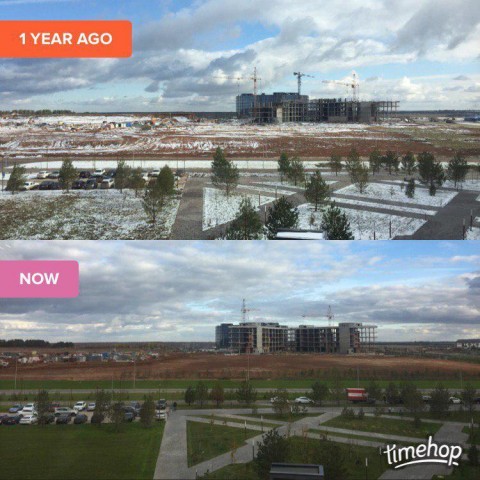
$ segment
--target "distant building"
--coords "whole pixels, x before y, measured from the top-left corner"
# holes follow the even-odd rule
[[[480,339],[460,339],[456,341],[456,347],[462,349],[480,349]]]
[[[223,323],[215,327],[215,341],[217,349],[225,349],[229,348],[229,327],[234,324],[228,323]]]

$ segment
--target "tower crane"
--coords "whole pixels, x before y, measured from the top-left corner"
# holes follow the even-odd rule
[[[302,315],[302,318],[307,318],[312,317],[314,318],[323,317],[328,319],[328,326],[331,327],[333,322],[334,316],[331,306],[329,304],[328,309],[326,315],[318,314],[311,314],[307,313]]]
[[[293,75],[296,76],[297,76],[298,88],[298,93],[299,97],[301,95],[301,91],[302,77],[304,77],[315,78],[312,76],[304,73],[298,72],[294,72]]]
[[[242,80],[246,80],[249,78],[239,76],[235,77],[236,76],[215,76],[212,78],[220,79],[231,80],[235,80],[237,83],[237,90],[239,96],[240,94],[240,83]]]
[[[352,89],[352,98],[353,102],[358,102],[359,100],[359,80],[358,76],[356,72],[352,72],[352,79],[348,81],[330,80],[323,80],[322,84],[323,83],[330,83],[347,86],[348,87]]]
[[[242,301],[241,314],[242,312],[242,321],[244,324],[247,320],[248,314],[250,311],[258,311],[258,309],[251,309],[246,307],[246,301],[245,297]]]

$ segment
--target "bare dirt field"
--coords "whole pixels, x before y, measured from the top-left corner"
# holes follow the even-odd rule
[[[390,357],[357,355],[353,356],[300,354],[286,354],[282,355],[250,355],[250,377],[261,379],[286,378],[307,378],[317,376],[325,376],[337,372],[344,377],[354,378],[358,367],[364,379],[367,376],[387,379],[406,378],[440,379],[455,378],[461,371],[464,379],[480,377],[480,365],[466,362],[412,357]],[[248,363],[248,355],[229,355],[197,353],[193,354],[166,354],[159,359],[136,363],[136,379],[175,379],[208,378],[231,379],[244,378]],[[134,363],[106,363],[64,363],[25,365],[19,366],[19,375],[26,380],[90,380],[127,379],[133,377]],[[0,379],[12,378],[14,365],[0,370]]]
[[[63,158],[67,156],[76,159],[128,159],[141,158],[149,160],[162,159],[201,159],[210,158],[217,147],[223,148],[230,157],[238,159],[276,159],[281,151],[285,151],[305,159],[316,159],[327,158],[334,153],[346,155],[354,146],[362,156],[367,156],[375,147],[381,151],[392,150],[401,154],[411,151],[417,154],[428,149],[440,158],[448,158],[456,150],[461,150],[470,157],[478,157],[480,153],[480,125],[462,122],[447,124],[443,122],[431,122],[423,118],[409,122],[401,121],[374,125],[321,123],[269,125],[253,125],[232,121],[217,122],[205,120],[195,121],[182,117],[169,119],[147,130],[141,124],[107,130],[102,122],[103,117],[62,116],[7,119],[0,119],[0,155],[8,155],[12,161],[33,162]],[[139,118],[143,123],[148,119]]]

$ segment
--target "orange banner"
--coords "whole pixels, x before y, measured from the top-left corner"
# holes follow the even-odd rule
[[[0,58],[123,58],[132,56],[132,25],[130,21],[69,21],[0,21]]]

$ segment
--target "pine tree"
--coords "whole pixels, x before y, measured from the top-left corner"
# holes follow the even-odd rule
[[[423,152],[418,155],[418,169],[421,181],[425,184],[429,186],[429,191],[431,196],[435,195],[437,187],[441,187],[445,180],[445,175],[443,167],[440,163],[435,161],[434,155],[428,152]]]
[[[350,229],[350,225],[346,214],[341,212],[341,211],[333,202],[328,209],[324,213],[322,219],[321,227],[327,240],[353,240],[354,238]]]
[[[465,180],[469,167],[467,162],[462,153],[456,152],[452,160],[449,161],[447,169],[446,175],[449,180],[454,182],[454,186],[456,189],[458,183],[462,184]]]
[[[94,423],[100,425],[104,420],[109,410],[112,397],[110,393],[103,390],[97,390],[95,396],[95,408],[94,413],[92,417],[91,423]]]
[[[379,173],[382,165],[382,158],[381,154],[377,148],[370,153],[369,160],[369,165],[373,175],[375,175],[375,173]]]
[[[175,182],[175,178],[173,173],[169,166],[165,165],[161,170],[156,181],[159,189],[166,195],[172,195],[174,192]]]
[[[358,152],[355,148],[352,148],[346,160],[346,169],[350,177],[352,183],[356,183],[357,175],[359,168],[361,164],[360,159]]]
[[[6,190],[12,192],[12,195],[20,190],[20,189],[24,184],[26,180],[26,168],[15,164],[13,167],[10,177],[7,183]]]
[[[146,182],[145,182],[142,171],[140,167],[134,169],[131,176],[129,181],[129,185],[134,189],[135,193],[136,198],[140,189],[144,188]]]
[[[408,181],[406,188],[405,187],[405,192],[406,196],[410,198],[414,198],[415,192],[415,180],[416,179],[412,178]]]
[[[200,381],[196,384],[195,391],[195,400],[202,406],[208,398],[208,388],[204,382]]]
[[[155,403],[152,395],[147,395],[140,409],[140,423],[146,428],[152,427],[155,417]]]
[[[330,189],[329,187],[323,178],[319,170],[317,170],[314,174],[310,176],[307,182],[305,192],[305,197],[307,201],[315,205],[315,211],[318,211],[318,206],[324,204],[330,197]]]
[[[128,184],[132,171],[131,167],[127,166],[126,162],[123,160],[117,161],[117,167],[115,177],[115,188],[123,192],[123,190]]]
[[[184,397],[185,403],[186,403],[190,406],[194,401],[195,403],[195,390],[192,386],[188,386],[185,392],[185,396]]]
[[[325,384],[318,381],[317,381],[312,385],[311,390],[311,395],[310,393],[311,398],[317,405],[321,405],[323,401],[327,398],[329,391],[328,386]]]
[[[450,395],[449,391],[440,384],[435,388],[431,394],[430,405],[430,411],[433,416],[441,418],[445,417],[447,415],[449,407],[449,401]]]
[[[342,158],[340,155],[336,154],[332,154],[330,158],[329,165],[330,169],[335,172],[335,175],[338,176],[338,172],[342,171],[343,166],[342,162]]]
[[[163,209],[165,205],[166,201],[166,197],[157,184],[152,185],[148,185],[143,196],[142,200],[142,204],[146,215],[151,223],[155,226],[159,215]]]
[[[283,183],[284,179],[284,178],[288,177],[288,175],[290,168],[290,160],[287,153],[286,152],[282,152],[278,161],[278,171],[280,175],[281,182]]]
[[[241,403],[246,405],[250,405],[256,401],[257,397],[257,392],[250,381],[246,380],[240,383],[240,385],[236,391],[237,400]]]
[[[239,173],[237,167],[225,157],[224,153],[220,147],[218,147],[215,152],[211,168],[212,170],[212,183],[216,186],[225,189],[227,196],[237,187],[239,179]]]
[[[47,390],[42,390],[37,393],[36,399],[36,408],[38,416],[38,423],[41,425],[45,425],[47,422],[47,416],[49,411],[50,403],[49,394]]]
[[[244,197],[240,204],[237,216],[230,224],[227,228],[225,236],[225,239],[230,240],[253,240],[260,239],[263,230],[263,226],[259,216],[252,204],[250,198]]]
[[[213,400],[216,404],[217,408],[224,402],[225,398],[224,390],[223,386],[220,381],[217,381],[211,390],[210,395],[211,400]]]
[[[354,184],[355,184],[360,193],[363,193],[368,185],[369,181],[369,171],[367,167],[361,164],[359,164],[356,171]]]
[[[72,161],[68,158],[63,160],[61,168],[59,172],[59,183],[63,189],[69,191],[71,188],[73,183],[77,178],[78,174],[76,169],[73,165]]]
[[[289,452],[289,445],[285,436],[279,434],[277,430],[274,429],[267,432],[263,437],[262,442],[258,444],[258,450],[257,455],[254,461],[255,470],[257,471],[259,478],[268,480],[272,462],[285,462],[288,460]]]
[[[285,196],[282,196],[276,200],[268,210],[268,215],[266,225],[268,238],[271,239],[276,238],[279,229],[293,229],[297,224],[299,215],[298,210]]]
[[[412,152],[408,152],[402,157],[401,164],[401,169],[404,174],[408,176],[411,176],[416,170],[416,161],[415,156]]]
[[[290,168],[287,175],[290,180],[293,181],[295,186],[300,182],[304,180],[305,176],[305,172],[303,164],[299,158],[293,157],[290,163]]]
[[[391,175],[393,170],[398,173],[399,165],[399,160],[398,156],[395,152],[391,151],[387,151],[385,155],[385,156],[382,157],[382,161],[386,167],[390,175]]]

